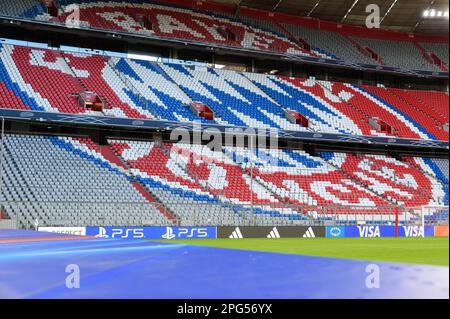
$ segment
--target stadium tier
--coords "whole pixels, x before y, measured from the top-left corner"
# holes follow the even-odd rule
[[[433,54],[444,63],[444,65],[448,70],[449,62],[449,53],[448,55],[449,49],[449,44],[447,43],[421,43],[420,45],[429,52]]]
[[[436,72],[441,69],[439,65],[434,64],[426,59],[418,44],[410,41],[397,41],[376,39],[372,39],[355,37],[353,40],[359,43],[362,47],[369,48],[379,56],[382,64],[407,70],[423,70]]]
[[[105,160],[98,147],[88,138],[77,138],[12,135],[7,135],[4,140],[4,148],[2,191],[2,207],[6,215],[19,222],[21,227],[32,228],[37,218],[42,226],[57,225],[140,225],[144,224],[173,225],[156,204],[145,197],[124,169]]]
[[[205,123],[214,123],[244,127],[281,129],[285,130],[342,133],[352,135],[388,136],[419,139],[448,141],[448,93],[442,92],[386,89],[386,88],[316,80],[312,78],[304,79],[238,72],[172,63],[160,63],[83,53],[76,53],[7,44],[0,44],[0,107],[5,108],[79,114],[103,115],[113,117],[166,120],[176,122],[191,122],[195,120]],[[86,92],[100,100],[102,105],[98,110],[92,104],[80,102]],[[202,112],[199,107],[204,109],[210,112]]]
[[[446,178],[442,170],[448,166],[448,159],[410,158],[401,161],[387,156],[337,153],[323,153],[316,157],[303,151],[281,150],[265,150],[251,151],[243,148],[231,147],[218,151],[212,151],[206,146],[118,140],[109,140],[107,145],[98,145],[88,138],[14,135],[7,134],[4,138],[2,190],[1,198],[3,214],[27,228],[33,227],[35,220],[39,220],[41,226],[132,225],[172,225],[176,223],[204,225],[287,225],[332,220],[338,223],[352,224],[362,220],[392,222],[397,211],[404,222],[413,217],[407,210],[425,205],[448,205],[448,169]]]
[[[413,207],[417,207],[427,205],[440,205],[448,202],[448,184],[446,185],[436,177],[438,173],[434,167],[428,165],[422,160],[416,163],[416,159],[410,159],[407,161],[415,166],[410,165],[391,157],[383,155],[364,155],[360,154],[356,155],[339,153],[323,153],[322,156],[335,166],[341,168],[343,172],[374,192],[382,196],[391,202],[404,206]]]
[[[270,19],[270,15],[266,18],[220,12],[211,12],[168,4],[156,4],[141,0],[123,2],[115,1],[62,0],[51,2],[47,8],[39,0],[6,0],[0,9],[0,15],[18,17],[62,24],[72,26],[117,31],[161,39],[171,39],[223,46],[241,49],[262,51],[293,56],[323,58],[353,66],[357,65],[386,66],[408,71],[448,72],[448,43],[419,42],[414,39],[408,40],[406,35],[402,41],[369,38],[367,34],[357,37],[335,31],[323,30],[302,25],[282,23]]]

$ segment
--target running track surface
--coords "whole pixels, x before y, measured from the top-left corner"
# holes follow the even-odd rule
[[[134,240],[98,239],[61,240],[64,236],[56,234],[0,230],[0,241],[13,238],[18,241],[0,244],[0,298],[74,298],[199,299],[213,299],[222,298],[233,299],[364,298],[449,298],[449,267],[408,265],[377,262],[380,272],[380,289],[366,289],[367,267],[372,262],[295,255],[212,248],[178,244],[165,244]],[[71,264],[79,265],[80,272],[80,289],[70,289],[66,287],[66,267]],[[23,242],[23,237],[36,241]]]

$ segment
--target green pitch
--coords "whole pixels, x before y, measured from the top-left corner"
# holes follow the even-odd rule
[[[361,260],[393,262],[415,264],[423,264],[449,266],[449,238],[430,237],[428,238],[340,238],[332,239],[324,238],[302,239],[215,239],[184,240],[168,241],[177,244],[183,243],[193,245],[197,245],[221,248],[238,249],[257,251],[307,255]]]

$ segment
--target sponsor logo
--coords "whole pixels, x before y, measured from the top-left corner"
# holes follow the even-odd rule
[[[233,239],[242,238],[267,238],[271,239],[276,238],[301,238],[326,237],[327,229],[325,226],[251,226],[226,226],[222,227],[217,227],[217,238],[229,238]],[[341,233],[345,233],[343,229]]]
[[[86,234],[86,228],[84,227],[38,227],[38,231],[43,232],[58,233],[67,235],[80,236],[85,236]]]
[[[208,229],[206,228],[178,228],[178,238],[208,238]]]
[[[129,238],[136,239],[141,239],[145,237],[144,234],[144,229],[132,228],[112,228],[110,232],[111,233],[109,236],[107,229],[103,227],[99,227],[99,233],[94,237],[101,238],[111,238],[116,239],[114,238],[131,239]]]
[[[316,237],[312,227],[309,227],[303,236],[303,238],[314,238]]]
[[[99,238],[124,239],[166,239],[170,240],[175,239],[204,238],[217,238],[217,231],[216,227],[143,227],[139,228],[133,227],[87,227],[86,231],[87,235]]]
[[[129,238],[140,239],[144,238],[144,230],[142,229],[113,229],[112,232],[112,238],[122,238],[124,239]]]
[[[229,237],[231,239],[242,239],[244,238],[239,227],[237,227]]]
[[[302,238],[327,237],[327,228],[323,226],[247,226],[225,226],[217,228],[217,238],[237,239],[244,238],[266,238],[270,239],[281,238]],[[342,230],[342,234],[346,231]]]
[[[189,238],[207,238],[209,237],[208,230],[207,228],[175,228],[171,227],[167,227],[166,229],[166,233],[161,236],[163,237],[161,238],[170,240],[174,239]]]
[[[277,227],[274,227],[267,237],[268,238],[281,238],[281,237],[278,231]]]
[[[403,226],[405,234],[405,237],[424,237],[425,233],[424,227],[422,226]]]
[[[161,237],[164,239],[166,239],[171,240],[176,238],[176,235],[174,235],[174,232],[172,227],[167,227],[166,229],[166,233]]]
[[[360,237],[366,237],[370,238],[375,237],[381,237],[380,229],[379,226],[357,226],[357,229],[358,227]]]
[[[332,237],[341,237],[342,235],[342,229],[339,227],[331,227],[329,231],[329,233],[331,236]]]

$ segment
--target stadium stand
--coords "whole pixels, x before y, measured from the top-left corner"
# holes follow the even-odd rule
[[[106,116],[145,119],[159,119],[181,122],[200,121],[204,123],[213,123],[256,128],[340,133],[357,135],[394,136],[419,139],[448,140],[448,132],[443,127],[448,121],[448,94],[443,92],[402,90],[309,79],[290,78],[259,74],[237,72],[171,63],[159,63],[89,54],[3,44],[0,47],[0,82],[2,107],[79,114],[102,114]],[[79,95],[83,92],[94,92],[105,104],[101,113],[87,108],[79,102]],[[189,106],[194,103],[200,103],[210,108],[214,114],[213,118],[204,118],[193,113]],[[294,112],[307,119],[309,125],[300,125],[291,121],[287,116],[287,112]],[[392,130],[383,130],[371,122],[383,122]]]
[[[446,106],[448,102],[448,93],[437,92],[429,90],[424,91],[414,90],[409,90],[389,89],[415,107],[420,111],[426,114],[430,117],[435,121],[442,125],[448,123],[449,113],[449,108]]]
[[[235,15],[224,12],[210,12],[167,4],[163,5],[151,3],[141,0],[122,2],[115,1],[103,2],[95,0],[60,0],[56,2],[60,10],[58,17],[52,17],[41,1],[25,0],[15,1],[7,0],[0,10],[0,15],[42,20],[55,23],[64,23],[70,26],[74,23],[82,27],[119,31],[151,37],[184,40],[236,48],[310,57],[320,57],[344,62],[350,65],[357,64],[376,66],[383,65],[402,69],[406,71],[428,71],[432,72],[443,71],[448,72],[448,43],[416,42],[404,40],[399,41],[366,37],[348,36],[339,32],[328,31],[310,27],[285,23],[281,24],[268,18],[259,18],[243,14]],[[74,19],[74,8],[76,4],[80,20]],[[431,57],[429,52],[437,58]]]
[[[249,154],[244,149],[230,148],[227,152],[235,159],[242,162],[242,166],[248,171],[253,164],[256,168],[256,180],[260,182],[283,199],[293,205],[301,205],[306,212],[310,207],[321,206],[348,206],[357,205],[369,207],[383,206],[386,202],[361,188],[345,176],[337,169],[328,164],[320,158],[311,156],[303,151],[279,150],[262,150]]]
[[[101,224],[106,225],[133,225],[148,224],[169,225],[174,224],[160,212],[156,204],[148,201],[131,182],[131,177],[125,173],[123,169],[105,160],[92,141],[87,138],[75,138],[48,136],[5,135],[4,172],[2,195],[6,214],[13,220],[18,220],[21,226],[28,228],[34,227],[34,221],[39,218],[41,226],[84,226]]]
[[[404,157],[403,160],[407,163],[427,174],[433,177],[441,182],[445,185],[448,185],[448,169],[447,171],[444,169],[448,168],[448,159],[437,159],[417,157]]]
[[[436,172],[436,176],[442,181],[447,184],[448,184],[449,178],[449,163],[448,159],[429,159],[429,161],[433,162],[428,165],[434,166],[439,170]]]
[[[408,212],[422,206],[449,206],[449,166],[448,159],[397,154],[370,154],[364,150],[318,152],[309,146],[299,151],[285,145],[283,149],[269,150],[227,146],[220,150],[211,150],[206,146],[133,139],[133,137],[31,135],[22,131],[21,135],[6,134],[2,140],[0,218],[16,219],[22,228],[32,228],[37,218],[42,226],[135,225],[221,225],[225,226],[310,224],[318,222],[346,225],[392,223],[397,212],[406,220],[418,218]],[[71,51],[34,44],[22,46],[13,41],[0,42],[0,109],[11,109],[135,119],[161,120],[184,124],[197,122],[246,128],[273,129],[301,132],[334,133],[349,139],[365,136],[414,139],[417,144],[448,140],[449,96],[447,92],[411,90],[321,80],[227,70],[200,63],[187,63],[177,60],[146,61],[120,54],[104,55],[92,52]],[[75,0],[58,0],[59,15],[49,12],[40,0],[6,0],[0,9],[1,15],[63,23],[72,17],[69,5],[78,4],[81,27],[120,31],[144,36],[230,47],[239,50],[255,50],[283,55],[330,59],[341,64],[399,67],[406,71],[416,70],[436,72],[448,69],[448,44],[366,38],[294,24],[236,14],[216,13],[137,0],[128,2]]]
[[[448,55],[449,49],[449,44],[447,43],[420,43],[421,46],[429,52],[430,52],[436,55],[444,64],[448,69],[449,66],[449,53]]]
[[[448,140],[448,133],[442,129],[443,123],[422,110],[425,108],[420,108],[415,105],[419,101],[412,101],[408,92],[409,91],[404,90],[386,89],[381,87],[365,86],[360,86],[366,91],[376,96],[381,99],[380,103],[383,103],[389,106],[394,107],[400,112],[415,122],[417,127],[424,128],[428,134],[438,139],[444,140]],[[440,106],[441,109],[445,104]],[[441,94],[445,96],[445,93]]]
[[[390,214],[391,222],[393,212],[423,205],[448,205],[448,172],[444,176],[448,161],[435,159],[407,158],[402,162],[387,156],[337,153],[320,153],[320,157],[310,155],[303,151],[281,150],[261,150],[252,153],[247,149],[231,147],[215,152],[205,146],[117,140],[110,140],[108,145],[98,145],[88,138],[43,136],[5,135],[4,144],[2,200],[6,216],[19,220],[23,227],[31,228],[37,218],[46,225],[140,225],[147,224],[170,225],[177,221],[187,224],[218,225],[290,225],[294,223],[307,223],[312,220],[357,223],[363,215],[369,223],[379,220],[383,214]]]
[[[281,206],[279,200],[261,186],[250,188],[251,178],[222,153],[213,152],[204,146],[190,145],[176,145],[168,144],[158,145],[151,142],[111,141],[111,145],[115,150],[130,166],[134,175],[158,198],[172,211],[184,221],[200,224],[211,225],[223,224],[228,225],[250,225],[248,214],[252,202],[257,224],[273,224],[280,225],[289,224],[291,219],[301,219],[305,217],[297,214],[293,216],[292,211],[278,210],[276,206]]]
[[[337,32],[330,32],[311,28],[303,27],[298,25],[284,24],[284,26],[292,35],[298,39],[301,39],[310,45],[313,52],[324,57],[332,59],[344,61],[351,64],[356,63],[374,65],[378,65],[379,63],[370,57],[368,52],[362,53],[349,39]]]
[[[61,1],[63,12],[58,18],[59,22],[64,23],[72,11],[64,9],[66,5],[75,3],[79,6],[82,25],[94,28],[108,29],[145,35],[196,41],[247,49],[260,50],[309,56],[309,53],[280,33],[273,33],[267,30],[262,30],[255,27],[251,27],[235,19],[231,19],[223,15],[201,12],[179,7],[164,6],[136,1],[132,3],[118,2],[101,3],[100,7],[95,0],[93,5],[87,1]],[[151,22],[151,28],[143,26],[135,19],[138,14],[147,17]]]
[[[281,105],[291,108],[295,107],[297,111],[308,117],[312,123],[311,128],[317,131],[346,133],[360,135],[397,136],[421,139],[439,139],[448,140],[448,133],[441,128],[437,128],[431,125],[427,121],[417,122],[401,109],[401,105],[391,104],[383,99],[385,90],[374,87],[362,86],[344,83],[324,81],[317,81],[313,78],[305,79],[276,77],[258,74],[251,74],[247,73],[246,76]],[[370,124],[370,119],[379,118],[394,128],[395,132],[390,133],[379,130]],[[437,95],[442,95],[441,99],[442,103],[449,96],[441,92],[436,92]],[[378,90],[382,95],[373,94],[370,90]],[[302,103],[298,104],[299,99]],[[436,136],[430,133],[434,132]]]
[[[45,14],[45,10],[40,1],[32,0],[2,0],[2,5],[0,10],[0,14],[7,16],[15,16],[25,18],[36,18]]]
[[[248,80],[239,73],[228,71],[222,71],[209,68],[191,68],[180,65],[174,65],[162,64],[161,67],[165,73],[169,75],[192,100],[203,103],[211,107],[214,111],[218,123],[223,124],[235,125],[244,127],[248,126],[258,128],[275,128],[295,130],[302,130],[304,129],[292,124],[282,114],[282,109],[264,93],[260,90],[252,85]]]
[[[424,205],[443,205],[448,202],[448,183],[446,188],[436,177],[426,174],[418,169],[391,157],[384,155],[375,155],[332,153],[321,153],[321,156],[337,167],[341,168],[344,173],[374,192],[382,196],[391,202],[402,206],[411,207],[418,207]],[[432,170],[429,166],[426,170]]]
[[[256,27],[263,30],[267,30],[274,33],[284,36],[286,36],[286,32],[284,28],[277,23],[273,21],[265,19],[260,19],[244,15],[232,15],[232,17],[236,19],[236,18],[245,23],[251,27]]]
[[[367,47],[379,55],[383,63],[384,64],[393,67],[398,67],[405,70],[422,70],[436,72],[440,70],[440,67],[427,60],[423,55],[423,53],[415,43],[406,41],[397,41],[354,37],[352,38],[363,47]]]

